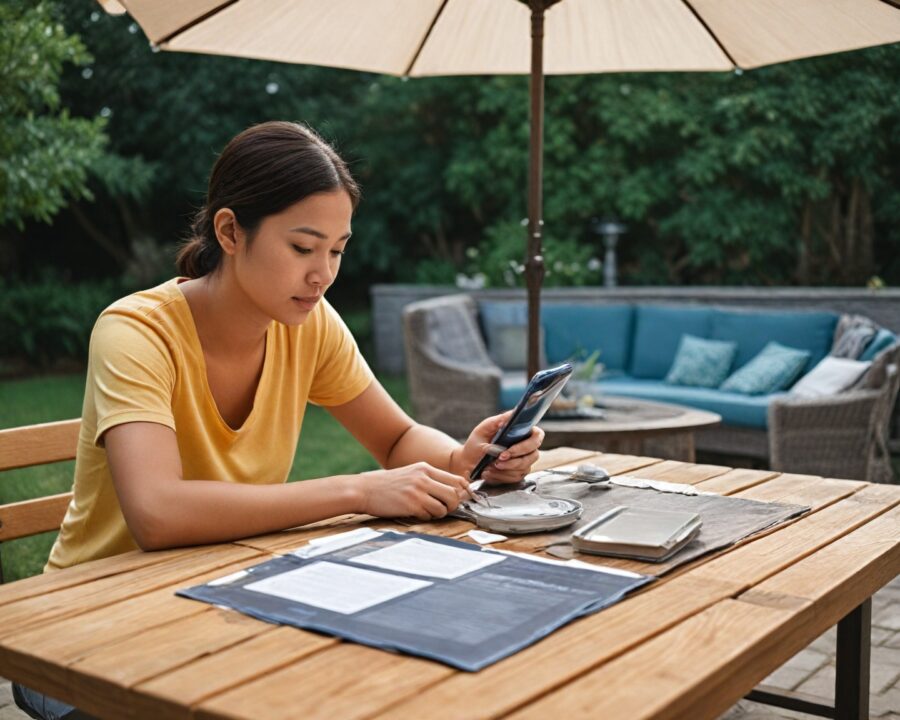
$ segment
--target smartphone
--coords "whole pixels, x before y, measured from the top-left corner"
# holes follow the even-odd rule
[[[573,371],[572,365],[568,363],[541,371],[534,375],[505,425],[494,436],[491,443],[507,448],[530,436],[533,428],[541,419],[553,401],[557,397]],[[484,469],[496,458],[491,455],[485,455],[474,468],[470,476],[470,482],[479,479]]]

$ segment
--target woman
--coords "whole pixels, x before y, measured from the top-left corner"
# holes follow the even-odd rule
[[[506,415],[493,416],[478,424],[463,446],[437,430],[414,423],[374,378],[344,323],[323,296],[336,278],[350,238],[351,219],[360,191],[338,154],[311,130],[291,122],[268,122],[243,131],[228,144],[211,171],[206,205],[195,218],[193,237],[177,257],[180,277],[117,301],[102,313],[93,330],[74,482],[74,495],[46,569],[61,568],[138,548],[150,550],[224,541],[283,529],[346,513],[363,513],[384,517],[411,516],[424,520],[443,517],[469,495],[467,473],[476,465]],[[384,469],[286,484],[307,402],[323,405],[373,455]],[[488,482],[519,482],[536,460],[543,433],[537,428],[530,438],[504,451],[483,475]],[[17,686],[16,699],[34,717],[66,716],[78,711]]]

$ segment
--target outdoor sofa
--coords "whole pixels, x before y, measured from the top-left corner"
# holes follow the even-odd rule
[[[892,477],[885,437],[899,383],[900,344],[894,333],[880,328],[859,359],[873,361],[869,371],[849,390],[825,397],[799,398],[787,391],[763,395],[750,395],[709,388],[675,385],[666,381],[683,334],[737,343],[733,368],[741,367],[771,341],[810,352],[803,375],[833,350],[841,315],[818,311],[763,311],[693,305],[621,304],[591,305],[547,303],[542,306],[542,365],[548,366],[599,351],[604,370],[597,383],[600,393],[668,402],[712,411],[722,416],[722,426],[697,432],[697,450],[759,458],[775,470],[884,481]],[[411,399],[416,418],[461,438],[483,417],[514,405],[525,386],[524,349],[526,309],[523,302],[480,301],[459,293],[409,304],[404,311],[405,352]]]

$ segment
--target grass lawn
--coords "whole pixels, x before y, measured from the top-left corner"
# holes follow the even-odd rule
[[[324,409],[310,405],[307,410],[300,439],[289,481],[376,469],[377,463]],[[81,414],[84,383],[84,374],[32,378],[0,382],[0,428],[5,428],[77,417]],[[71,489],[74,461],[6,472],[0,478],[0,504],[67,491]],[[48,557],[56,532],[41,535],[2,544],[2,558],[4,577],[7,582],[39,573]],[[387,376],[380,378],[386,389],[403,407],[408,409],[408,396],[405,379]]]

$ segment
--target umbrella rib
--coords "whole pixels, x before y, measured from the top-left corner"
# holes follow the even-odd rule
[[[435,14],[429,27],[418,46],[411,60],[403,73],[403,76],[408,76],[421,53],[425,44],[429,38],[439,18],[448,4],[449,0],[443,0],[441,6]]]
[[[739,67],[739,65],[729,52],[704,19],[693,6],[690,0],[682,0],[690,11],[701,24],[716,43],[721,50],[729,60],[734,67]]]
[[[152,44],[160,46],[166,43],[183,33],[206,20],[212,16],[222,11],[228,7],[240,1],[238,0],[226,0],[226,1],[165,36]]]

